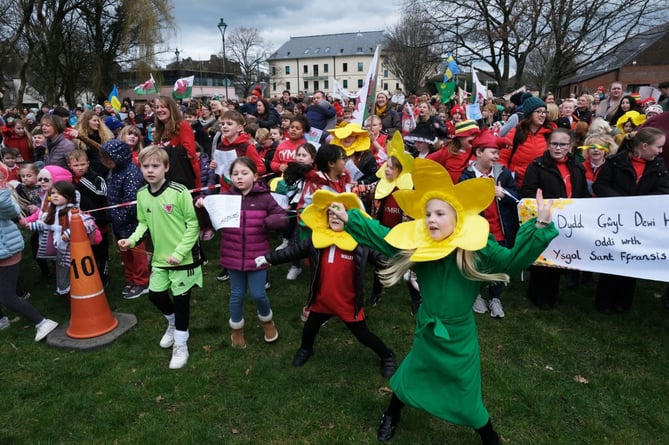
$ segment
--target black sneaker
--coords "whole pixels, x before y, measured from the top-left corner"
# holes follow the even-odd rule
[[[300,367],[304,365],[309,359],[313,354],[313,350],[311,349],[300,348],[295,354],[293,358],[292,364],[296,367]]]
[[[382,442],[386,442],[391,440],[394,434],[395,428],[399,421],[399,414],[395,416],[391,416],[387,414],[382,415],[382,419],[377,431],[377,439]]]
[[[392,377],[395,372],[397,368],[397,365],[394,354],[392,351],[390,356],[382,359],[380,372],[383,377],[388,378]]]
[[[226,281],[229,279],[229,275],[227,269],[223,268],[219,274],[217,276],[217,280],[223,282],[221,281]]]
[[[382,298],[382,295],[380,294],[376,294],[378,295],[371,295],[368,300],[367,302],[367,306],[371,306],[374,307],[381,302]]]

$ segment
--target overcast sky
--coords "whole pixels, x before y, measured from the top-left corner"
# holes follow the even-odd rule
[[[259,29],[267,47],[273,50],[277,49],[291,37],[348,32],[385,30],[398,22],[400,0],[338,0],[334,1],[318,0],[305,1],[301,0],[283,0],[279,1],[259,0],[227,0],[223,2],[188,0],[173,0],[175,6],[173,13],[178,27],[177,34],[169,38],[167,53],[158,59],[162,64],[175,61],[174,49],[179,48],[180,59],[208,60],[211,54],[220,54],[222,50],[222,40],[217,25],[222,17],[228,25],[226,39],[233,28],[246,27]]]

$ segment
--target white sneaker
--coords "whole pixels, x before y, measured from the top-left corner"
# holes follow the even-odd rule
[[[168,326],[165,332],[160,341],[160,346],[163,348],[168,348],[172,347],[174,343],[174,339],[175,325],[168,325]]]
[[[490,303],[490,316],[494,318],[504,318],[505,314],[500,300],[496,298],[493,298]]]
[[[482,298],[480,294],[476,297],[476,298],[475,302],[473,306],[473,311],[480,314],[484,314],[489,311],[488,310],[488,305],[486,300]]]
[[[10,323],[8,317],[6,316],[2,316],[4,317],[0,318],[0,330],[4,330],[9,328],[10,327]]]
[[[310,311],[308,310],[306,306],[304,308],[303,306],[300,316],[300,318],[302,322],[306,322],[309,316]]]
[[[38,342],[42,340],[50,334],[58,325],[58,323],[52,320],[48,319],[44,319],[40,324],[36,326],[36,330],[35,341]]]
[[[283,238],[282,243],[278,246],[275,249],[275,251],[281,250],[285,248],[289,245],[289,240],[285,238]]]
[[[185,345],[174,345],[173,348],[172,357],[169,365],[169,369],[177,369],[181,368],[186,365],[189,357],[188,347],[184,344]]]
[[[296,280],[299,275],[301,274],[302,270],[302,268],[294,266],[291,266],[287,274],[286,279],[289,280]]]

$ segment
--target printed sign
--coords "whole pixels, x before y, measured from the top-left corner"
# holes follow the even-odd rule
[[[553,207],[553,222],[560,233],[537,260],[537,264],[632,277],[665,282],[669,281],[669,195],[643,196],[606,198],[563,199],[555,200]],[[536,201],[532,199],[524,199],[519,203],[518,210],[521,221],[525,221],[536,215]]]
[[[217,230],[224,228],[240,228],[241,206],[241,195],[218,195],[209,195],[204,198],[204,207],[208,213],[214,229]]]

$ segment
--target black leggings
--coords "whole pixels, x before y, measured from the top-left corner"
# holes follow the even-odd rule
[[[175,314],[175,326],[178,331],[187,331],[189,327],[190,297],[190,290],[185,293],[174,296],[173,301],[169,296],[168,291],[157,292],[149,291],[149,300],[165,315]]]
[[[353,334],[360,343],[371,349],[381,358],[386,358],[392,356],[392,351],[374,334],[370,331],[364,320],[353,322],[344,322],[347,327]],[[301,348],[310,350],[313,349],[315,338],[322,324],[331,318],[332,314],[324,314],[310,311],[309,316],[304,326],[302,335]]]

